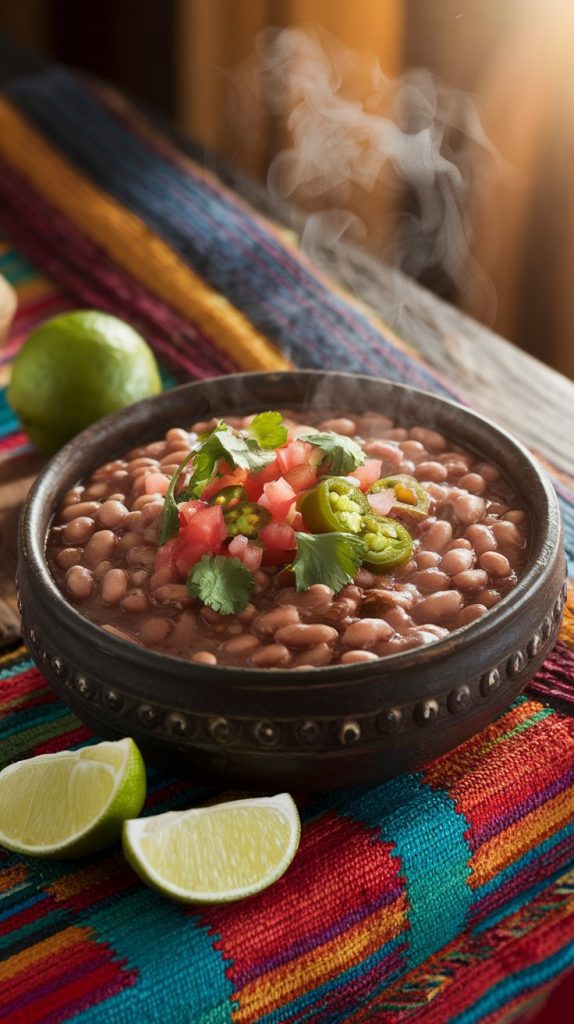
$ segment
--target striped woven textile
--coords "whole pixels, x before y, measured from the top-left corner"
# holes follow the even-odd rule
[[[0,850],[0,1020],[5,1024],[132,1024],[352,1024],[440,1024],[513,1021],[574,963],[574,719],[548,705],[547,696],[568,698],[574,673],[574,618],[568,601],[560,641],[529,692],[484,732],[420,772],[403,775],[379,787],[297,798],[303,822],[301,848],[286,875],[267,891],[230,907],[192,910],[170,903],[142,885],[115,848],[92,859],[63,864],[24,859]],[[0,270],[18,289],[19,309],[12,335],[0,355],[0,387],[7,382],[10,362],[30,327],[54,312],[84,304],[105,309],[131,321],[152,343],[170,381],[250,368],[325,367],[374,373],[449,395],[451,387],[398,342],[377,318],[318,274],[283,234],[160,136],[116,95],[57,70],[16,84],[0,101]],[[20,758],[95,741],[88,731],[55,696],[23,647],[0,656],[0,766]],[[219,794],[150,770],[146,815],[199,804]],[[28,444],[0,393],[0,458],[10,459]],[[574,483],[554,472],[572,554]]]

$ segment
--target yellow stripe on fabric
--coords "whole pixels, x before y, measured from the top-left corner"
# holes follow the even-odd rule
[[[233,1012],[233,1024],[249,1024],[260,1017],[287,1004],[295,996],[327,982],[366,959],[403,930],[407,923],[407,901],[404,893],[393,905],[380,909],[344,933],[321,946],[256,979],[234,993],[235,1008]]]
[[[574,651],[574,586],[570,585],[568,588],[568,594],[560,630],[559,638],[570,650]]]
[[[85,234],[111,255],[113,259],[157,296],[197,324],[208,335],[215,345],[243,368],[249,370],[289,369],[292,365],[274,345],[254,328],[239,310],[197,276],[142,220],[89,182],[63,157],[56,152],[5,99],[0,99],[0,153],[20,173],[27,177],[41,193]]]
[[[76,946],[78,942],[91,940],[94,934],[91,928],[85,927],[70,926],[62,931],[25,949],[0,963],[0,982],[13,981],[17,975],[27,971],[37,965],[40,971],[42,961],[57,954],[61,954],[72,947]]]
[[[569,788],[516,822],[484,844],[480,848],[472,858],[470,864],[472,871],[468,884],[473,890],[480,887],[530,850],[562,829],[571,820],[574,813],[574,790]]]

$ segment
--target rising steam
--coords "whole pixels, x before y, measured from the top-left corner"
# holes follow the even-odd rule
[[[484,188],[499,160],[481,125],[475,104],[469,95],[448,87],[425,69],[414,69],[395,81],[384,74],[376,57],[360,56],[320,29],[265,29],[258,35],[253,55],[234,72],[234,120],[245,144],[260,137],[265,117],[281,142],[268,170],[268,186],[275,199],[291,199],[308,212],[301,247],[319,264],[328,242],[334,245],[343,236],[366,246],[406,273],[447,293],[480,293],[483,317],[494,316],[492,288],[471,255],[470,194]]]

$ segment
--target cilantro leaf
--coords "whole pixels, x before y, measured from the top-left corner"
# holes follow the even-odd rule
[[[261,448],[267,448],[272,449],[283,446],[287,440],[288,433],[283,423],[281,413],[277,411],[268,411],[256,415],[249,426],[249,432]]]
[[[275,457],[273,451],[264,451],[254,439],[244,437],[223,421],[219,421],[215,428],[201,436],[194,463],[194,470],[186,492],[186,497],[200,497],[204,488],[211,479],[218,461],[223,458],[232,468],[237,467],[257,471],[269,464]]]
[[[323,458],[329,461],[330,474],[337,476],[351,473],[356,467],[365,463],[366,457],[359,445],[352,439],[334,432],[320,433],[300,436],[299,440],[306,441],[321,449],[324,453]]]
[[[225,615],[241,612],[249,602],[254,582],[253,575],[238,558],[223,556],[215,556],[205,555],[190,571],[187,581],[187,588],[190,596],[197,599],[220,614]]]
[[[169,539],[177,534],[179,529],[179,513],[177,503],[175,499],[175,488],[184,470],[192,458],[196,453],[191,451],[182,461],[172,475],[168,489],[165,496],[164,506],[160,528],[159,544],[162,545]]]
[[[323,584],[331,588],[335,594],[351,581],[358,570],[365,553],[365,546],[362,540],[354,534],[332,532],[319,535],[297,532],[297,553],[294,563],[289,567],[294,571],[297,591],[303,591],[315,584]]]

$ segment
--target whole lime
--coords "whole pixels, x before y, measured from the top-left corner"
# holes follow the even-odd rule
[[[25,430],[34,444],[46,454],[52,454],[77,433],[100,418],[120,408],[161,391],[161,379],[153,353],[143,338],[128,324],[111,315],[93,310],[79,310],[57,316],[46,321],[30,334],[14,362],[7,397],[9,404],[19,417]]]

